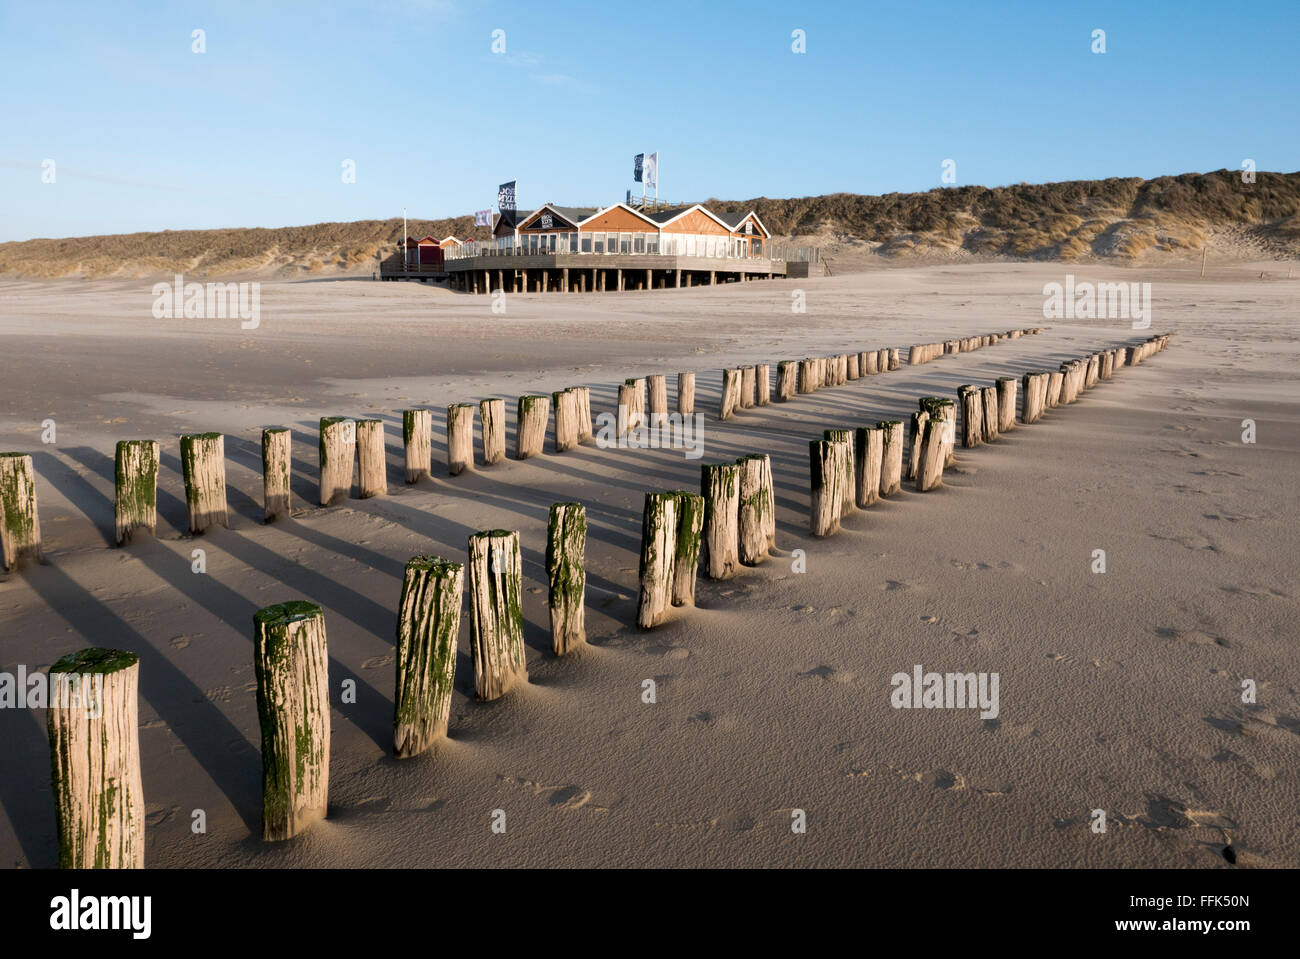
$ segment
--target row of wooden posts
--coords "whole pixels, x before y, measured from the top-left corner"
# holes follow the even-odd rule
[[[1155,336],[1134,347],[1111,348],[1062,363],[1056,372],[1026,372],[1020,380],[1004,376],[990,386],[961,385],[957,392],[957,401],[940,397],[920,397],[917,411],[910,414],[907,477],[919,492],[941,487],[943,470],[955,463],[959,405],[962,448],[973,448],[995,440],[1016,425],[1018,385],[1023,396],[1020,405],[1020,423],[1037,423],[1045,410],[1074,402],[1083,391],[1110,377],[1117,368],[1136,365],[1168,345],[1169,334]],[[879,421],[875,426],[826,430],[822,439],[810,441],[810,533],[822,537],[839,531],[842,517],[901,490],[903,463],[903,425],[901,421]]]
[[[382,419],[329,416],[319,420],[319,503],[325,507],[348,497],[355,479],[361,499],[387,494],[386,439]],[[594,437],[589,386],[578,386],[547,395],[524,395],[517,401],[515,458],[520,460],[541,454],[554,409],[554,452],[565,452]],[[41,559],[41,536],[31,455],[0,452],[0,560],[8,572],[25,556]],[[121,440],[115,450],[115,540],[125,545],[136,530],[156,531],[156,496],[161,447],[156,440]],[[190,533],[201,533],[214,525],[228,526],[224,433],[183,434],[179,441]],[[899,368],[898,348],[778,362],[775,399],[781,402],[865,376]],[[264,518],[267,522],[290,512],[291,434],[287,427],[264,428],[261,441],[264,488]],[[624,437],[646,422],[662,425],[669,412],[664,374],[626,380],[618,389],[617,434]],[[757,365],[725,370],[719,420],[731,419],[736,410],[768,405],[771,400],[770,365]],[[401,410],[407,484],[432,474],[432,409]],[[474,404],[456,403],[446,410],[447,470],[452,477],[474,468]],[[478,402],[482,464],[487,467],[507,458],[505,399],[491,398]],[[947,341],[954,352],[971,350],[1040,330],[1028,328]],[[695,413],[695,372],[682,372],[677,380],[677,413],[685,417]],[[923,346],[910,348],[909,362],[915,363],[919,352],[931,349]]]
[[[144,813],[138,746],[138,657],[132,652],[91,648],[67,655],[52,667],[48,717],[61,866],[126,867],[143,865]],[[288,839],[325,815],[328,803],[330,721],[327,648],[323,610],[315,603],[296,601],[268,607],[254,615],[254,654],[263,774],[263,838]],[[775,547],[775,501],[770,458],[758,453],[735,462],[701,466],[701,493],[678,491],[646,494],[636,623],[647,630],[661,623],[670,607],[694,605],[697,570],[717,581],[762,561]],[[416,556],[406,564],[399,603],[394,708],[394,752],[399,758],[420,755],[446,735],[467,566],[436,556]],[[522,571],[518,530],[486,530],[470,536],[467,549],[472,651],[477,699],[496,700],[527,677],[523,642]],[[829,430],[814,463],[814,514],[830,509],[838,516],[901,488],[902,423],[890,422],[871,430]],[[579,503],[555,503],[550,510],[545,558],[553,651],[562,656],[584,645],[586,509]],[[225,520],[223,436],[212,433],[181,437],[182,461],[192,530]],[[154,441],[123,441],[117,449],[118,541],[138,527],[152,528],[159,451]],[[871,369],[861,356],[876,357],[875,369],[889,369],[891,351],[796,361],[803,393]],[[351,451],[339,417],[321,420],[322,502],[342,492]],[[263,433],[268,517],[288,509],[288,430],[276,429]],[[539,416],[539,406],[554,399],[579,440],[591,435],[589,398],[582,386],[548,397],[521,397],[521,419]],[[1100,377],[1117,361],[1135,363],[1168,341],[1164,336],[1138,348],[1095,355],[1079,375],[1080,363],[1061,364],[1061,389],[1070,373],[1085,388],[1094,360]],[[410,410],[402,417],[409,456],[415,446],[417,468],[428,462],[428,410]],[[650,378],[627,381],[619,403],[634,409],[648,386],[652,416],[667,405],[662,388]],[[922,445],[939,432],[928,424],[952,423],[951,400],[923,400]],[[0,473],[14,502],[36,503],[29,469]],[[449,463],[473,464],[459,438],[473,433],[448,410]],[[352,443],[382,450],[382,424],[359,420]],[[539,450],[547,419],[520,424],[520,450]],[[693,374],[681,374],[678,405],[693,406]],[[504,430],[484,428],[484,450],[504,450]],[[486,424],[504,423],[502,400],[480,407]],[[571,434],[557,425],[557,440]]]

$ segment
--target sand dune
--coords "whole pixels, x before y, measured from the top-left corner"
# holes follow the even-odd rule
[[[147,283],[0,281],[4,392],[0,445],[34,453],[48,562],[0,579],[0,669],[43,667],[88,644],[132,649],[141,655],[141,733],[151,866],[1170,866],[1230,868],[1221,853],[1230,841],[1242,866],[1300,866],[1296,811],[1300,746],[1295,457],[1300,450],[1296,289],[1273,262],[1218,270],[1202,281],[1192,266],[1153,270],[1155,331],[1177,331],[1176,345],[1042,420],[959,457],[937,493],[904,493],[849,518],[837,537],[809,538],[807,442],[825,429],[905,416],[920,397],[1056,364],[1087,350],[1144,339],[1125,323],[1044,321],[1042,284],[1063,279],[1065,265],[1019,263],[892,269],[806,281],[808,313],[789,312],[794,280],[642,294],[512,296],[502,317],[486,301],[417,285],[350,280],[264,284],[259,329],[219,320],[154,320]],[[591,384],[595,410],[610,410],[625,376],[698,370],[708,463],[761,451],[773,456],[779,555],[725,583],[699,582],[698,607],[645,634],[633,626],[643,493],[698,485],[699,464],[670,451],[581,449],[406,486],[400,477],[400,409]],[[417,552],[463,558],[470,533],[498,526],[522,532],[530,684],[491,704],[476,703],[464,623],[449,740],[421,760],[392,760],[393,640],[402,564]],[[325,606],[333,683],[355,679],[359,701],[334,705],[330,818],[291,843],[262,845],[251,622],[257,608],[301,597]],[[723,366],[914,343],[1034,324],[1046,332],[715,421]],[[0,863],[50,867],[56,854],[43,714],[0,709],[7,758],[0,782]],[[546,508],[561,498],[588,505],[588,650],[560,660],[548,653],[544,561]],[[314,508],[318,416],[374,414],[387,429],[390,496]],[[113,444],[134,436],[162,441],[158,538],[112,549]],[[188,537],[175,436],[200,429],[226,432],[232,528]],[[1000,673],[1000,716],[984,722],[968,710],[893,710],[889,677],[914,666]],[[259,430],[277,423],[294,430],[293,518],[262,525]],[[1083,279],[1131,278],[1126,270],[1070,266]],[[435,465],[446,455],[441,414],[435,414]],[[1242,704],[1241,679],[1257,681],[1259,702]],[[208,835],[190,833],[192,810],[206,811]],[[57,421],[57,444],[41,445],[42,420]],[[790,832],[794,808],[807,810],[808,833]],[[1105,836],[1088,828],[1096,808],[1108,811]],[[206,550],[207,573],[191,573],[192,549]],[[506,810],[506,834],[488,829],[493,809]],[[1246,417],[1257,421],[1258,443],[1240,442]],[[1093,550],[1106,550],[1107,573],[1090,572]],[[657,681],[658,703],[640,700],[644,679]],[[794,549],[806,551],[807,572],[792,572]]]

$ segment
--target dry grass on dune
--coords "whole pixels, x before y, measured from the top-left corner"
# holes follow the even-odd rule
[[[722,211],[756,210],[773,234],[825,245],[832,256],[841,248],[864,247],[881,256],[902,258],[975,256],[1068,261],[1091,258],[1124,263],[1151,257],[1189,255],[1211,242],[1217,254],[1250,258],[1293,258],[1300,255],[1300,173],[1258,173],[1254,183],[1244,184],[1237,170],[1146,179],[1128,178],[997,187],[950,187],[924,193],[875,195],[837,194],[804,198],[706,202]],[[403,227],[400,218],[277,228],[171,231],[63,239],[41,239],[0,244],[0,272],[38,277],[152,276],[181,272],[202,276],[254,273],[283,276],[369,273],[379,259],[394,254]],[[486,237],[488,232],[464,216],[450,219],[408,221],[410,235]]]

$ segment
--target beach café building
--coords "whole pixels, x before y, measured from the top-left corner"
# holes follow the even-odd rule
[[[770,233],[754,212],[716,213],[700,204],[668,210],[650,211],[619,203],[600,209],[545,205],[536,210],[498,214],[489,240],[469,241],[444,252],[448,281],[454,289],[484,293],[500,289],[515,292],[578,292],[691,286],[787,275],[787,260],[773,255]]]

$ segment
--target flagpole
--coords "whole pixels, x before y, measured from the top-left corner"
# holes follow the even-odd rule
[[[409,264],[409,236],[407,226],[407,211],[405,207],[403,210],[403,236],[402,240],[403,258],[403,270],[405,270]]]

